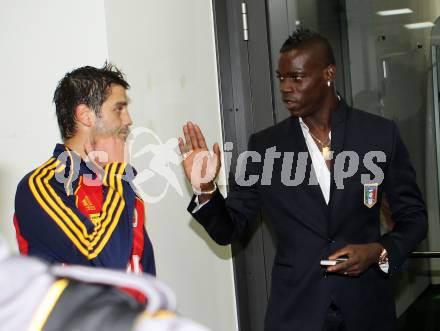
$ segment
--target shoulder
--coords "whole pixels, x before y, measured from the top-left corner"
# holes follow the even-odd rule
[[[386,132],[395,130],[395,123],[391,120],[381,116],[364,111],[359,109],[353,108],[349,108],[347,118],[349,125],[357,127],[361,129],[366,128],[370,130],[374,130],[377,132]]]
[[[48,183],[45,180],[49,176],[53,177],[53,173],[57,171],[57,166],[56,159],[50,157],[50,159],[38,167],[26,174],[19,182],[17,186],[16,196],[16,200],[20,198],[27,198],[29,194],[39,189],[44,180],[44,183]]]
[[[250,145],[257,147],[270,146],[279,141],[283,140],[287,136],[289,136],[289,132],[294,127],[294,122],[299,120],[293,117],[290,117],[268,128],[262,130],[252,135],[250,139]]]
[[[350,108],[347,114],[347,120],[345,130],[345,148],[355,150],[374,151],[378,150],[383,151],[388,154],[392,153],[398,136],[400,135],[397,125],[391,120],[362,110]]]

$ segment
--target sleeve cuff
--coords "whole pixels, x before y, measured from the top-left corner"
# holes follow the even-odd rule
[[[398,257],[398,251],[393,242],[391,238],[386,234],[380,238],[377,242],[381,244],[386,250],[388,255],[388,274],[391,274],[398,270],[400,266],[404,261],[403,262],[399,255]]]
[[[388,262],[386,263],[379,263],[379,266],[382,271],[387,274],[389,273],[389,264]]]
[[[193,201],[195,205],[191,211],[192,215],[193,214],[197,212],[211,200],[208,200],[202,203],[199,203],[199,196],[197,195],[195,195],[195,197]]]

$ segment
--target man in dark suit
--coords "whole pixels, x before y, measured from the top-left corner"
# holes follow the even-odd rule
[[[292,116],[285,121],[251,136],[247,162],[245,176],[237,175],[238,184],[231,188],[228,196],[225,200],[217,189],[214,181],[219,171],[220,150],[218,144],[213,146],[214,153],[211,157],[199,126],[189,122],[183,128],[185,138],[179,141],[185,172],[194,189],[195,195],[188,209],[218,244],[229,244],[245,232],[248,224],[261,208],[265,209],[278,238],[278,245],[272,272],[272,284],[265,324],[267,330],[281,331],[286,330],[346,330],[350,331],[377,330],[394,330],[396,320],[393,296],[390,285],[390,275],[403,263],[407,256],[426,236],[427,220],[425,205],[415,179],[415,172],[395,124],[388,120],[350,107],[335,93],[334,83],[336,68],[333,53],[328,41],[318,34],[307,30],[297,30],[283,45],[280,52],[278,74],[283,101]],[[381,202],[384,194],[389,202],[395,226],[391,232],[381,236],[379,222]],[[330,266],[321,266],[321,260],[334,260],[343,259],[342,263]]]

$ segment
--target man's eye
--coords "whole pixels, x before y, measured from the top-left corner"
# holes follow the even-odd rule
[[[300,76],[286,76],[288,77],[281,76],[277,76],[278,80],[281,82],[285,81],[286,80],[292,82],[298,82],[302,81],[302,77]]]
[[[291,77],[287,76],[279,76],[277,77],[280,82],[283,82],[287,80],[287,81],[291,81]]]

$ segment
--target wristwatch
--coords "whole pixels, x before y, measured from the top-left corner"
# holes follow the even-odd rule
[[[389,262],[387,249],[383,248],[379,257],[378,262],[379,265],[386,264]]]

